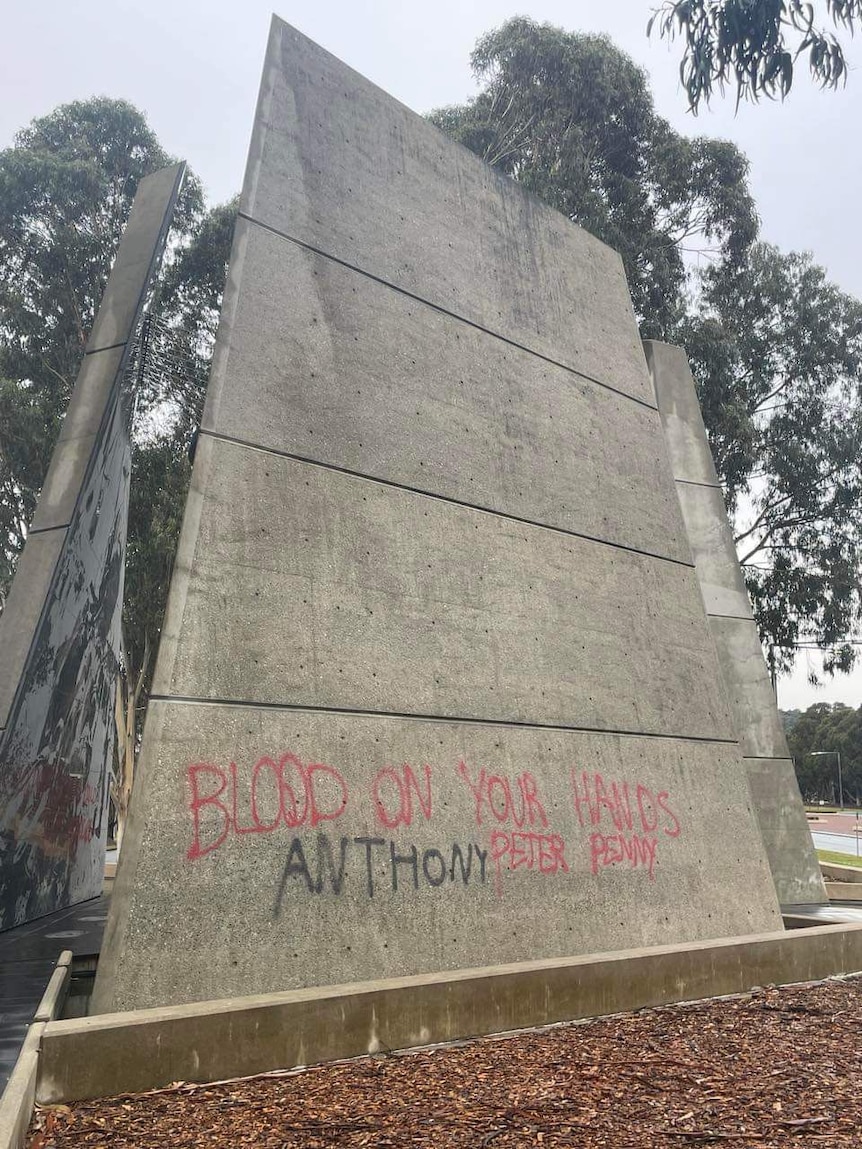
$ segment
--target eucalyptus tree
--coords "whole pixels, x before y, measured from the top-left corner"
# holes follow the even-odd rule
[[[842,43],[833,31],[817,22],[824,16],[837,28],[852,35],[862,21],[862,0],[821,0],[817,5],[806,0],[665,0],[648,22],[648,35],[655,28],[664,39],[683,39],[683,56],[680,66],[680,78],[692,110],[696,113],[702,103],[708,103],[716,87],[723,93],[726,83],[736,89],[736,99],[784,98],[790,91],[798,58],[806,58],[811,76],[821,87],[836,88],[847,80],[849,70]]]
[[[787,669],[803,639],[824,647],[826,671],[850,669],[857,648],[848,641],[859,624],[862,545],[860,458],[860,304],[833,286],[807,256],[787,255],[755,242],[758,222],[747,184],[747,160],[731,143],[679,135],[657,114],[644,73],[604,37],[575,34],[518,17],[480,39],[471,58],[480,93],[466,105],[438,110],[431,117],[439,127],[622,253],[643,336],[683,343],[690,354],[719,474],[724,485],[761,636],[777,670]],[[692,273],[692,250],[708,268],[703,274]]]
[[[740,265],[717,264],[703,275],[700,302],[679,333],[689,352],[714,455],[734,524],[738,549],[764,644],[772,650],[778,671],[791,665],[799,642],[810,641],[823,648],[825,670],[850,670],[858,648],[851,643],[862,617],[862,303],[833,285],[808,254],[783,254],[768,244],[755,244]]]
[[[516,17],[480,39],[470,59],[481,90],[468,104],[436,110],[430,117],[434,123],[501,171],[519,180],[540,198],[621,252],[644,337],[667,337],[682,316],[688,254],[699,250],[732,263],[739,260],[757,233],[757,218],[747,183],[748,161],[733,144],[704,137],[688,138],[674,131],[656,112],[645,73],[605,37],[572,33]]]

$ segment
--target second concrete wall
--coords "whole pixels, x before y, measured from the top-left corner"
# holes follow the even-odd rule
[[[731,705],[757,817],[780,902],[784,905],[825,902],[826,893],[771,683],[768,674],[707,437],[686,353],[682,348],[647,340],[643,345],[657,397],[682,512],[709,621]]]

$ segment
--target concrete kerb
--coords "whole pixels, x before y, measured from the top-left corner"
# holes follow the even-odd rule
[[[59,1014],[68,990],[72,952],[66,949],[60,955],[32,1023],[28,1030],[18,1058],[0,1100],[0,1149],[22,1149],[35,1103],[40,1047],[47,1023],[54,1020]]]
[[[205,1083],[382,1052],[408,1049],[655,1006],[744,993],[757,986],[808,982],[862,971],[862,926],[837,925],[789,932],[451,972],[102,1015],[49,1023],[43,1033],[36,1094],[38,1102],[48,1104],[158,1089],[179,1081]]]
[[[843,901],[862,901],[862,884],[857,882],[839,881],[830,881],[826,880],[825,887],[828,898],[832,901],[842,902]]]
[[[39,1050],[46,1023],[39,1022],[30,1025],[17,1061],[0,1100],[0,1149],[23,1149],[35,1102],[39,1064]]]
[[[36,1012],[34,1016],[34,1022],[49,1022],[60,1016],[68,991],[71,973],[72,951],[64,949],[60,956]]]
[[[862,884],[862,868],[852,866],[821,862],[820,867],[823,876],[826,881]]]

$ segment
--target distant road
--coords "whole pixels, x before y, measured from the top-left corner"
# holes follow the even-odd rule
[[[862,843],[853,835],[847,835],[817,831],[812,831],[812,837],[815,848],[830,850],[851,854],[858,854],[862,858]]]

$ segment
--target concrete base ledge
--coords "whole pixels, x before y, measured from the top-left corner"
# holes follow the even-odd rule
[[[831,880],[849,883],[862,883],[862,859],[860,859],[860,867],[858,867],[821,862],[820,865],[822,875],[827,882]]]
[[[73,955],[71,950],[62,951],[36,1012],[34,1016],[34,1022],[49,1022],[59,1017],[66,999],[70,980]]]
[[[862,926],[835,925],[788,933],[779,933],[402,978],[89,1017],[49,1023],[43,1035],[37,1089],[37,1101],[47,1104],[161,1088],[178,1081],[207,1082],[385,1051],[403,1049],[659,1005],[744,992],[758,985],[798,983],[862,971]]]
[[[862,883],[838,881],[826,881],[825,886],[827,895],[830,900],[843,901],[862,901]]]

